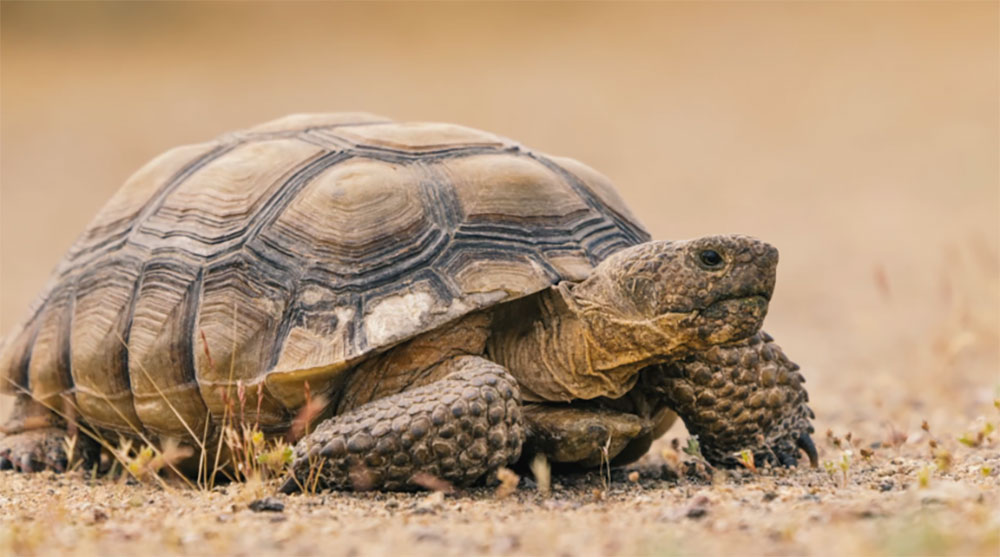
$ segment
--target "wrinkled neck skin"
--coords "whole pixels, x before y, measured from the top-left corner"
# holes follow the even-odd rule
[[[645,321],[617,318],[617,313],[600,304],[574,296],[568,284],[562,283],[531,298],[498,310],[494,318],[493,331],[488,346],[489,355],[513,374],[521,386],[524,400],[553,401],[587,400],[600,397],[619,398],[634,386],[639,370],[649,365],[675,359],[689,352],[676,332],[684,321],[695,318],[693,314],[670,314]]]

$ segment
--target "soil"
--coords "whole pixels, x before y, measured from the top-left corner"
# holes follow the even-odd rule
[[[286,496],[274,494],[274,484],[231,484],[204,491],[44,473],[27,476],[6,472],[0,475],[0,504],[5,511],[0,527],[0,548],[9,554],[104,555],[108,554],[357,555],[530,555],[761,554],[900,555],[995,555],[1000,541],[1000,491],[997,487],[1000,462],[995,441],[974,449],[946,441],[948,457],[929,458],[923,433],[897,447],[874,449],[870,458],[828,445],[825,456],[841,455],[831,472],[823,468],[718,472],[713,479],[677,479],[662,459],[652,458],[628,471],[612,471],[610,482],[600,474],[556,478],[549,494],[543,495],[527,476],[516,491],[507,495],[484,487],[455,493],[331,493]],[[850,454],[846,472],[838,465]]]
[[[356,5],[3,3],[0,7],[0,142],[0,333],[14,328],[75,236],[128,174],[159,152],[292,112],[362,109],[401,119],[451,121],[505,134],[537,149],[582,160],[608,175],[656,238],[676,238],[737,231],[764,238],[780,249],[779,281],[765,327],[802,367],[815,411],[820,467],[723,471],[704,477],[677,476],[675,438],[683,447],[688,435],[677,426],[640,462],[626,470],[556,478],[545,495],[526,471],[513,494],[486,487],[454,493],[331,493],[283,496],[269,483],[228,484],[211,490],[72,474],[0,472],[0,554],[465,555],[803,554],[808,555],[1000,555],[1000,71],[997,3]]]

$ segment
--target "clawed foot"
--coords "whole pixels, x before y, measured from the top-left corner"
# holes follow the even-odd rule
[[[754,459],[754,465],[759,467],[766,465],[789,467],[797,466],[803,452],[809,460],[810,466],[814,468],[818,466],[818,453],[810,435],[812,428],[795,435],[792,435],[762,450],[752,451]],[[730,456],[724,464],[735,465],[736,457]]]
[[[818,467],[818,453],[810,434],[815,433],[810,421],[813,415],[810,409],[803,404],[800,408],[759,432],[751,440],[731,438],[720,444],[717,439],[713,443],[710,436],[702,446],[704,454],[709,461],[724,466],[731,467],[744,465],[748,453],[752,455],[755,467],[772,466],[792,467],[798,465],[803,453],[808,459],[810,467]]]
[[[86,435],[78,435],[74,444],[72,455],[68,455],[67,431],[57,428],[44,428],[25,431],[0,438],[0,470],[12,469],[24,473],[52,470],[58,472],[65,472],[73,459],[81,460],[85,462],[92,461],[97,457],[100,448]]]
[[[810,421],[815,417],[808,405],[808,397],[798,365],[792,363],[766,333],[760,333],[744,341],[726,346],[717,346],[683,361],[664,366],[648,376],[652,388],[664,394],[668,404],[682,418],[690,433],[698,436],[703,454],[709,461],[726,466],[746,464],[747,453],[753,456],[755,466],[768,465],[796,466],[800,457],[800,450],[805,452],[812,466],[818,466],[818,455],[810,436],[814,431]]]
[[[800,450],[806,454],[810,462],[810,466],[814,468],[818,466],[818,455],[817,450],[810,436],[813,430],[810,427],[808,432],[802,432],[794,439],[795,447],[790,449],[784,446],[774,453],[780,464],[784,466],[792,466],[796,465],[800,454]]]

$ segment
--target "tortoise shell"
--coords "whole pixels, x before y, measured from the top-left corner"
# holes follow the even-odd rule
[[[314,393],[335,388],[337,377],[367,357],[475,311],[537,292],[563,280],[579,280],[610,253],[650,238],[605,177],[576,161],[542,155],[507,139],[462,126],[436,123],[397,123],[368,114],[307,114],[289,116],[205,143],[174,148],[144,166],[109,200],[58,266],[27,320],[8,337],[0,353],[0,368],[7,391],[27,392],[48,406],[68,412],[71,406],[93,425],[123,431],[143,429],[162,434],[183,434],[224,413],[226,390],[238,384],[261,397],[260,425],[273,429],[285,427],[305,400],[305,382]]]

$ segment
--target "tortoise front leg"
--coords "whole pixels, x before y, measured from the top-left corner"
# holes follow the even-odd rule
[[[523,437],[519,391],[516,381],[502,366],[477,356],[458,356],[441,363],[443,379],[377,400],[325,421],[296,445],[293,475],[281,488],[288,494],[304,487],[351,489],[414,489],[426,484],[426,478],[436,478],[457,485],[467,485],[502,466],[515,462],[520,454]]]
[[[790,361],[769,335],[761,332],[746,340],[726,346],[717,346],[683,361],[648,370],[640,380],[664,395],[666,404],[681,417],[690,433],[699,437],[702,452],[708,460],[718,464],[735,464],[744,450],[751,451],[757,464],[768,462],[784,465],[797,464],[800,449],[806,453],[812,466],[817,466],[818,455],[810,436],[814,429],[810,421],[815,416],[807,405],[808,395],[802,384],[805,380],[799,371],[799,366]]]

